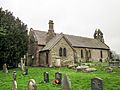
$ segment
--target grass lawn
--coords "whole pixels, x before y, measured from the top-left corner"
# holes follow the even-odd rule
[[[16,90],[27,90],[27,86],[29,78],[30,79],[35,79],[35,80],[37,84],[37,90],[61,90],[61,85],[53,85],[52,82],[54,80],[55,76],[55,72],[61,72],[63,75],[64,77],[64,74],[67,74],[69,77],[71,81],[72,86],[72,90],[91,90],[91,78],[99,77],[104,80],[104,90],[120,90],[120,68],[114,68],[113,72],[111,73],[106,73],[108,72],[104,71],[104,67],[101,65],[97,66],[96,65],[97,71],[95,72],[88,73],[82,72],[76,72],[75,70],[69,69],[65,67],[59,68],[61,69],[57,68],[44,68],[36,67],[32,68],[34,67],[29,67],[29,74],[25,76],[23,75],[22,74],[21,70],[19,68],[11,69],[10,69],[8,74],[3,73],[2,69],[0,72],[0,90],[11,90],[12,86],[12,73],[15,69],[17,72],[17,79],[18,89]],[[49,76],[50,82],[48,83],[43,83],[40,81],[43,81],[43,72],[47,72],[45,71],[49,72]]]

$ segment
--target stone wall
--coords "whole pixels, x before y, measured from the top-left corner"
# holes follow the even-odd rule
[[[87,47],[87,50],[90,50],[91,56],[91,58],[90,56],[88,61],[99,61],[101,58],[100,52],[102,51],[102,57],[103,55],[102,60],[103,61],[105,61],[109,56],[109,50],[95,49],[88,49]],[[76,52],[77,61],[79,62],[80,61],[86,61],[86,48],[74,48]],[[81,58],[81,50],[83,50],[83,58]]]
[[[91,57],[92,55],[91,60],[96,61],[97,60],[98,62],[101,58],[101,50],[102,52],[102,61],[106,61],[104,60],[108,59],[109,55],[108,51],[109,52],[108,50],[95,49],[92,49],[91,52]]]
[[[45,66],[46,64],[46,52],[40,52],[39,56],[40,54],[40,61],[39,62],[40,66]]]
[[[58,60],[58,57],[61,61],[61,66],[64,66],[69,64],[73,64],[74,62],[74,53],[72,47],[68,44],[64,38],[63,38],[50,50],[49,57],[49,62],[50,66],[54,66],[54,64],[57,58]],[[66,58],[65,56],[61,56],[60,58],[59,54],[59,50],[60,46],[62,48],[66,48]]]
[[[39,55],[39,51],[43,49],[41,48],[45,47],[42,45],[38,45],[38,43],[39,42],[35,41],[34,35],[33,37],[32,31],[30,31],[29,38],[28,52],[28,56],[27,65],[38,66],[39,66],[40,56]],[[32,58],[33,57],[35,58]]]
[[[41,45],[42,46],[37,46],[36,49],[35,53],[34,66],[39,66],[40,64],[40,55],[39,51],[43,49],[41,48],[45,47]]]
[[[32,32],[30,32],[29,37],[28,52],[28,56],[27,65],[33,65],[34,62],[33,61],[32,57],[35,56],[36,50],[37,45],[33,36]]]
[[[76,60],[77,62],[84,61],[85,61],[85,48],[74,48],[74,49],[76,52]],[[81,50],[83,50],[83,58],[81,58]]]

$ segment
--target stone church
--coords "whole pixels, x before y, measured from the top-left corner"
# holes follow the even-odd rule
[[[58,63],[59,61],[60,66],[64,66],[72,64],[81,62],[98,61],[104,62],[105,60],[109,59],[109,54],[110,48],[106,45],[104,41],[103,34],[99,29],[96,30],[93,36],[94,36],[94,38],[90,38],[78,36],[65,34],[61,33],[56,33],[54,30],[54,24],[52,20],[49,20],[49,27],[48,32],[37,30],[33,30],[31,27],[29,34],[29,38],[28,55],[28,59],[27,64],[31,66],[44,66],[51,67],[56,65],[56,61]]]

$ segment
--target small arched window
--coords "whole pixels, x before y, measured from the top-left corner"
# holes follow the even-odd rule
[[[66,48],[63,48],[63,56],[67,57],[66,56]]]
[[[60,46],[59,51],[59,56],[62,56],[62,48]]]
[[[81,58],[83,58],[83,50],[81,50]]]
[[[100,53],[100,57],[103,58],[103,54],[101,49]]]
[[[89,50],[89,58],[91,58],[91,50]]]

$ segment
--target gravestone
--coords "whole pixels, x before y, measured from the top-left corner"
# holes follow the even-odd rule
[[[30,79],[28,82],[28,90],[36,90],[37,88],[36,83],[34,79]]]
[[[105,71],[109,73],[113,72],[113,68],[111,67],[105,67]]]
[[[44,72],[44,82],[47,83],[49,82],[49,73],[48,72]]]
[[[92,68],[87,68],[86,67],[85,72],[93,72],[97,70],[98,69]]]
[[[16,71],[13,71],[13,80],[16,80]]]
[[[23,60],[23,58],[21,58],[21,70],[24,71],[24,67],[25,67]]]
[[[16,71],[13,71],[13,81],[12,86],[12,90],[17,90],[17,86],[16,77]]]
[[[28,68],[29,67],[25,66],[24,75],[28,75]]]
[[[13,80],[12,90],[17,90],[17,84],[16,80]]]
[[[6,63],[4,64],[3,65],[3,71],[4,73],[8,73],[8,71]]]
[[[18,63],[18,67],[21,68],[21,63]]]
[[[62,81],[62,90],[71,90],[72,89],[71,86],[71,82],[68,76],[66,75],[65,75]]]
[[[55,80],[58,80],[58,83],[56,84],[61,84],[62,78],[62,74],[60,72],[56,72],[55,75]]]
[[[91,90],[104,90],[103,84],[103,80],[99,78],[92,78],[91,81]]]
[[[77,73],[79,71],[85,71],[85,69],[89,68],[89,66],[81,65],[82,66],[77,66],[76,69]]]
[[[119,67],[120,66],[120,62],[118,61],[110,61],[109,64],[110,67]]]

